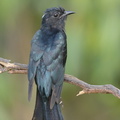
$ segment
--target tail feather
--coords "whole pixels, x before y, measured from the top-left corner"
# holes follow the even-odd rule
[[[40,95],[39,91],[37,89],[36,102],[35,108],[32,120],[63,120],[63,117],[61,113],[60,106],[59,104],[55,103],[52,109],[50,109],[50,99],[51,98],[47,99]]]

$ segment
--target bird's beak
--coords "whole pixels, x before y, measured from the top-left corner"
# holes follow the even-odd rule
[[[75,12],[71,11],[65,11],[64,14],[59,18],[61,18],[68,15],[73,14],[75,14]]]
[[[65,13],[63,14],[67,15],[74,14],[76,12],[70,11],[65,11]]]

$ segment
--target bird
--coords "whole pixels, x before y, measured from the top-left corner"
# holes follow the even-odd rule
[[[65,21],[68,15],[76,13],[72,11],[65,11],[65,9],[61,7],[53,7],[48,9],[47,9],[42,17],[42,21],[40,29],[35,33],[31,42],[31,47],[29,59],[28,70],[28,82],[29,80],[28,89],[28,98],[30,101],[34,80],[35,82],[37,87],[36,88],[36,100],[35,107],[33,115],[32,120],[62,120],[64,119],[61,112],[60,107],[60,98],[64,79],[65,67],[67,55],[67,40],[66,42],[67,37],[65,31]]]

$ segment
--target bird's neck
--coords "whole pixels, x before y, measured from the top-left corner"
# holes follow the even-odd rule
[[[58,28],[51,26],[53,27],[49,26],[42,26],[41,28],[42,32],[44,32],[46,34],[52,34],[62,31],[64,31],[64,28]]]

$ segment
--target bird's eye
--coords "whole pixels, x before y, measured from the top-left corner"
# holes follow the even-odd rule
[[[56,13],[55,12],[54,17],[58,17],[58,14]]]

